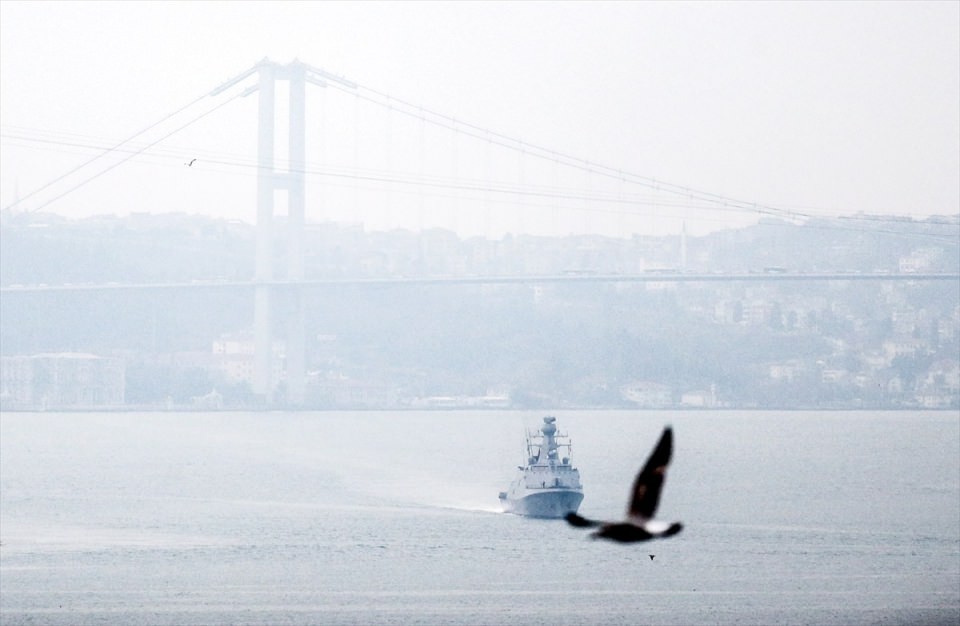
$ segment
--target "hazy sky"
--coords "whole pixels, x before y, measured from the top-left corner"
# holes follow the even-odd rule
[[[389,2],[2,2],[0,6],[0,206],[49,211],[77,217],[106,213],[178,211],[255,220],[257,97],[235,98],[255,77],[219,96],[204,99],[107,156],[33,193],[118,142],[172,113],[266,57],[283,64],[297,59],[359,83],[360,90],[308,87],[307,219],[364,222],[367,228],[442,226],[464,234],[677,232],[683,220],[692,233],[754,221],[759,212],[738,210],[735,200],[802,215],[873,213],[925,216],[960,212],[960,2],[661,3],[657,2]],[[448,117],[440,118],[399,111],[401,100]],[[152,147],[147,146],[220,104],[217,109]]]

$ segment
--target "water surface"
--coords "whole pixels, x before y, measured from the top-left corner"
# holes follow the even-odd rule
[[[539,425],[542,412],[286,413],[0,414],[0,623],[7,624],[771,624],[956,624],[960,619],[960,417],[956,413],[570,412],[556,412],[560,429],[573,437],[573,462],[581,471],[586,496],[580,513],[605,518],[621,517],[633,477],[668,421],[675,428],[675,457],[661,503],[661,517],[684,521],[685,532],[669,540],[626,546],[596,542],[561,521],[532,520],[499,513],[497,499],[523,458],[522,429]]]

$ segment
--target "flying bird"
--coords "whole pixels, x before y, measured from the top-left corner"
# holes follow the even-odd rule
[[[627,512],[626,520],[618,522],[601,522],[587,519],[573,512],[567,514],[566,521],[574,527],[600,527],[590,536],[624,543],[640,542],[658,538],[665,538],[679,533],[682,529],[682,524],[678,522],[667,523],[653,519],[659,500],[672,452],[672,429],[668,426],[664,430],[658,443],[635,480]]]
[[[189,167],[193,165],[193,163],[198,159],[194,158],[187,163],[185,164]]]

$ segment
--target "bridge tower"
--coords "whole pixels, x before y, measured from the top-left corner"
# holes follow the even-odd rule
[[[305,390],[305,319],[302,286],[298,283],[304,279],[303,237],[305,220],[305,102],[306,82],[326,88],[328,80],[353,89],[357,89],[356,83],[296,60],[283,66],[264,58],[261,62],[212,91],[210,95],[217,95],[255,73],[259,76],[257,85],[249,88],[244,95],[259,91],[258,114],[258,157],[254,316],[254,353],[253,392],[261,403],[268,406],[274,403],[273,366],[273,323],[275,315],[285,323],[286,390],[285,404],[295,406],[303,405]],[[276,81],[286,81],[289,87],[288,164],[286,170],[278,170],[275,163]],[[274,270],[274,222],[275,193],[284,190],[287,194],[287,215],[285,236],[286,266],[285,280],[292,284],[279,286]]]
[[[294,282],[304,279],[303,240],[305,203],[304,182],[305,152],[305,84],[307,80],[307,66],[297,61],[282,66],[265,59],[257,65],[259,95],[257,205],[255,269],[254,336],[255,363],[252,389],[260,402],[268,405],[273,403],[273,317],[280,312],[279,303],[287,304],[283,317],[286,333],[285,349],[286,365],[286,404],[303,405],[305,388],[305,322],[301,287],[294,285],[284,288],[282,295],[276,285],[273,260],[275,192],[287,192],[286,249],[286,280]],[[276,83],[280,79],[289,84],[288,165],[287,171],[277,170],[275,163],[275,125]]]

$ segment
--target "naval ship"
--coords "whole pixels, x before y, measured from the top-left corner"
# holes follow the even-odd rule
[[[584,497],[579,472],[570,462],[569,456],[571,448],[569,437],[558,432],[555,417],[543,417],[543,424],[538,431],[526,431],[527,462],[525,466],[518,466],[519,473],[506,492],[500,492],[499,499],[504,512],[539,518],[562,518],[570,512],[576,512]],[[560,450],[565,450],[568,456],[560,457]]]

